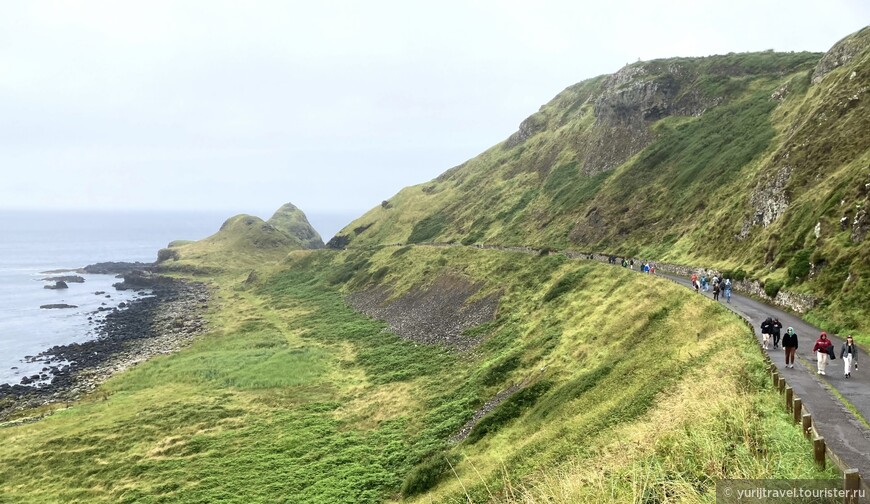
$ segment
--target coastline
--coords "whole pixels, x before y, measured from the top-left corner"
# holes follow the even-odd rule
[[[203,315],[209,304],[210,292],[206,284],[134,272],[124,276],[124,281],[115,288],[146,288],[152,290],[152,296],[131,300],[124,309],[111,311],[96,327],[97,337],[89,341],[51,347],[32,358],[33,362],[44,362],[43,374],[51,380],[35,386],[0,384],[0,421],[9,421],[23,410],[78,400],[114,375],[156,355],[172,353],[187,345],[198,335],[207,330]]]

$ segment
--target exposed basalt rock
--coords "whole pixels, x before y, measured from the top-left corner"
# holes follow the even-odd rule
[[[326,248],[338,250],[341,250],[347,247],[350,242],[350,238],[346,235],[336,235],[330,239],[326,245]]]
[[[522,121],[517,132],[513,134],[506,140],[505,145],[506,148],[512,148],[520,144],[537,133],[546,129],[546,121],[541,114],[534,114],[523,121]]]
[[[759,183],[753,192],[750,201],[753,214],[745,219],[740,232],[736,237],[739,241],[746,239],[751,233],[753,226],[759,225],[767,227],[786,211],[789,205],[789,200],[787,196],[786,187],[791,177],[792,169],[789,165],[784,165],[771,176]]]
[[[76,275],[67,275],[65,276],[59,276],[47,277],[40,279],[43,281],[59,282],[74,283],[83,283],[86,281],[83,277]]]
[[[852,223],[852,230],[850,236],[851,241],[855,243],[859,243],[863,241],[870,230],[870,219],[868,219],[866,208],[861,208],[856,211],[855,217]]]
[[[456,275],[444,274],[427,287],[413,289],[395,299],[390,299],[392,291],[389,287],[380,286],[351,294],[346,299],[354,308],[370,316],[387,321],[391,331],[404,338],[426,344],[447,346],[459,350],[468,350],[480,342],[480,337],[462,334],[466,330],[490,321],[495,317],[501,293],[494,293],[471,302],[467,301],[483,287],[483,282],[475,283]]]
[[[127,273],[135,270],[144,271],[149,271],[154,265],[153,263],[131,262],[104,262],[86,266],[78,271],[82,273],[99,274],[114,274],[114,275]]]
[[[118,290],[138,290],[144,288],[152,288],[170,285],[175,281],[173,278],[159,275],[148,271],[134,271],[122,275],[124,281],[112,285]],[[110,298],[110,295],[105,296]]]
[[[812,83],[817,84],[830,72],[839,67],[848,64],[854,57],[862,52],[866,47],[862,34],[866,33],[870,28],[864,28],[863,30],[840,41],[836,44],[823,56],[814,69],[812,76]]]
[[[44,288],[47,289],[67,289],[68,287],[67,283],[63,281],[56,281],[55,284],[51,285],[45,285]]]
[[[40,309],[61,309],[76,308],[79,306],[68,304],[58,303],[56,304],[48,304],[42,305],[41,304]]]

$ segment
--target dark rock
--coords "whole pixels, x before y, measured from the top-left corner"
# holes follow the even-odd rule
[[[65,276],[61,276],[45,277],[40,280],[47,281],[59,282],[74,283],[83,283],[86,281],[83,277],[76,275],[69,275]]]
[[[93,294],[98,295],[104,295],[105,293],[105,291],[97,291]]]
[[[44,288],[47,289],[67,289],[68,287],[67,283],[63,281],[55,281],[57,282],[53,285],[45,285]]]
[[[135,270],[150,270],[154,265],[153,263],[131,262],[104,262],[86,266],[80,270],[81,272],[95,274],[123,274],[131,272]]]
[[[127,307],[127,303],[125,302],[121,302],[120,304],[119,302],[118,308],[123,308]]]
[[[63,304],[47,304],[45,305],[41,305],[40,308],[43,309],[60,309],[75,308],[79,307],[77,305]]]

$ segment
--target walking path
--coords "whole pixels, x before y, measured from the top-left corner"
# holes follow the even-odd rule
[[[859,349],[860,371],[854,370],[850,379],[843,377],[843,362],[839,357],[843,340],[829,336],[835,344],[837,359],[829,363],[825,376],[818,376],[815,355],[811,350],[821,331],[794,315],[740,294],[732,294],[731,303],[724,302],[724,295],[720,295],[720,302],[736,313],[750,321],[755,330],[756,337],[761,341],[760,323],[768,317],[779,318],[783,325],[783,333],[789,325],[795,329],[799,342],[794,370],[785,368],[784,353],[781,349],[767,351],[771,359],[778,369],[780,374],[794,390],[795,397],[800,397],[804,408],[813,415],[813,422],[819,434],[824,437],[827,444],[847,466],[858,469],[863,477],[870,477],[870,429],[827,388],[832,387],[854,406],[865,420],[870,419],[870,358]],[[690,279],[666,274],[658,274],[685,286],[691,288]],[[712,292],[701,293],[712,298]]]

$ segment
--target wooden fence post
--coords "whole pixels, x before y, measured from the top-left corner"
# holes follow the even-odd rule
[[[844,502],[847,504],[858,504],[860,501],[858,492],[861,487],[861,480],[860,475],[857,469],[849,469],[844,472],[844,489],[847,493]]]
[[[796,424],[800,423],[802,411],[802,399],[795,397],[793,401],[793,420]]]
[[[779,382],[780,378],[778,371],[774,371],[772,374],[773,382],[774,386],[777,387],[779,386]]]
[[[793,389],[790,385],[785,388],[785,397],[786,407],[787,411],[793,411]]]
[[[814,455],[814,459],[816,464],[820,470],[825,470],[825,441],[823,437],[817,437],[813,439]]]
[[[806,413],[802,415],[802,429],[806,438],[811,438],[812,428],[812,419],[811,414]]]
[[[778,387],[779,391],[782,394],[784,392],[785,388],[785,379],[783,378],[782,377],[779,381]]]

